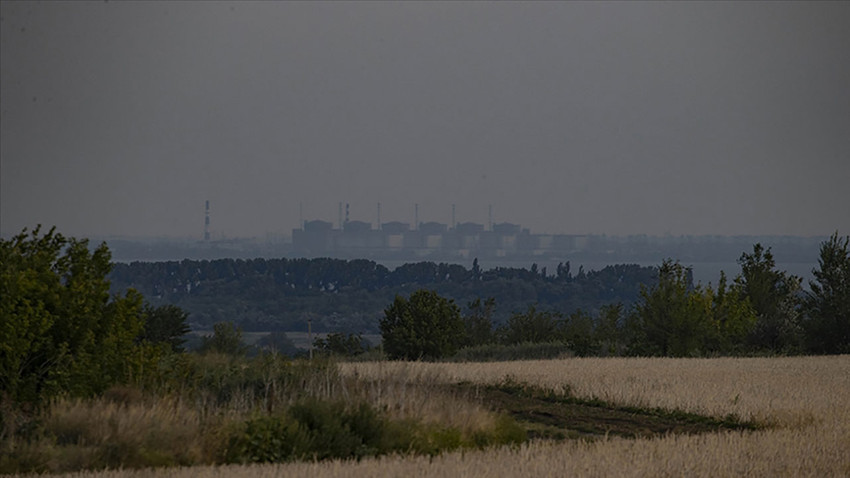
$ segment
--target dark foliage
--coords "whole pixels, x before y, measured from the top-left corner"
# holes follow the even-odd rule
[[[126,381],[138,365],[156,351],[150,347],[138,346],[135,342],[144,325],[141,296],[133,290],[110,297],[107,276],[111,268],[110,253],[104,243],[90,251],[88,241],[64,237],[53,229],[44,234],[37,228],[30,233],[25,231],[8,241],[0,239],[0,393],[16,402],[36,404],[60,394],[85,396],[101,392],[114,383]]]
[[[371,348],[368,342],[359,334],[330,333],[324,338],[316,338],[313,343],[314,348],[316,353],[321,354],[348,357],[352,357],[360,355],[366,352]]]
[[[183,350],[183,345],[186,341],[186,336],[190,331],[187,321],[189,315],[179,307],[170,304],[154,307],[149,304],[145,304],[143,311],[145,322],[143,330],[138,339],[153,343],[165,343],[169,345],[173,351],[179,352]]]
[[[437,359],[454,354],[463,342],[464,332],[464,324],[459,309],[452,301],[440,296],[434,291],[418,290],[410,295],[409,299],[397,295],[394,301],[385,311],[385,315],[380,324],[384,350],[389,358],[412,359]]]
[[[805,302],[807,315],[806,328],[809,348],[812,352],[835,354],[850,353],[850,250],[848,250],[849,237],[840,238],[836,232],[828,241],[822,244],[819,261],[819,268],[813,271],[815,278],[810,284],[811,291]]]
[[[198,350],[201,353],[216,353],[228,355],[241,356],[247,354],[249,347],[242,341],[242,329],[229,322],[221,322],[214,324],[213,335],[202,337],[201,345]]]
[[[398,294],[406,295],[416,290],[427,288],[460,304],[469,304],[482,297],[498,298],[487,312],[494,323],[503,323],[512,315],[536,303],[540,308],[568,313],[580,309],[595,312],[606,304],[619,302],[629,306],[639,298],[641,285],[655,282],[656,268],[633,265],[618,265],[573,275],[568,264],[558,266],[556,274],[548,275],[527,269],[499,268],[483,271],[474,264],[471,270],[456,264],[423,262],[404,265],[392,270],[368,260],[321,259],[271,259],[194,261],[116,264],[110,277],[114,291],[134,287],[154,304],[174,304],[188,312],[197,328],[208,327],[217,322],[232,321],[247,331],[306,331],[308,318],[312,320],[315,332],[375,333],[384,308]]]
[[[294,357],[303,354],[303,350],[297,348],[293,341],[289,338],[285,332],[276,331],[268,334],[259,339],[255,345],[260,351],[268,351],[291,357]]]
[[[742,269],[742,273],[736,280],[742,291],[744,298],[748,299],[756,314],[757,320],[750,338],[750,343],[754,348],[779,352],[798,352],[802,349],[803,333],[800,326],[801,278],[775,269],[775,262],[770,248],[765,249],[761,244],[756,243],[751,254],[743,253],[738,262]]]

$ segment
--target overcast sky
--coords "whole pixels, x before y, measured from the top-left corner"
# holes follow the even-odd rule
[[[142,2],[2,2],[0,85],[0,232],[5,238],[35,224],[54,225],[65,235],[202,237],[205,200],[210,199],[213,238],[289,234],[302,217],[337,222],[338,202],[350,203],[352,219],[374,223],[380,201],[383,221],[413,222],[417,202],[421,221],[451,222],[451,206],[456,203],[456,220],[487,224],[491,204],[495,222],[519,223],[537,233],[825,235],[850,228],[850,2],[488,3]]]

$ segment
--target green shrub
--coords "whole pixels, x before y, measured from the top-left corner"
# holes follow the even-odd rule
[[[415,451],[422,454],[436,455],[444,451],[451,451],[460,448],[466,444],[463,436],[460,430],[452,427],[446,427],[435,424],[426,426],[422,426],[414,442]]]
[[[226,462],[278,462],[309,458],[316,459],[347,458],[369,456],[395,451],[396,447],[393,435],[397,438],[399,433],[387,434],[386,420],[380,417],[376,411],[364,403],[354,407],[347,407],[344,403],[309,399],[295,404],[283,413],[250,419],[231,436],[225,458]]]
[[[305,455],[309,450],[309,436],[299,424],[286,415],[274,415],[270,416],[261,416],[247,421],[239,428],[233,431],[224,458],[225,462],[280,462],[289,460]]]
[[[269,462],[282,462],[303,459],[335,459],[358,458],[394,453],[412,453],[433,455],[460,448],[481,448],[485,446],[520,443],[526,440],[525,430],[509,416],[501,417],[492,431],[477,431],[469,436],[459,429],[438,424],[423,424],[408,420],[393,421],[380,415],[376,410],[364,403],[356,406],[348,406],[342,402],[308,399],[295,404],[283,413],[255,417],[231,429],[223,461],[230,463]]]
[[[504,415],[500,415],[497,419],[495,428],[491,439],[483,443],[477,444],[479,447],[495,445],[503,445],[507,444],[516,445],[523,443],[528,439],[527,431],[515,420],[511,417]]]
[[[407,298],[397,294],[393,303],[385,309],[380,325],[383,341],[383,349],[389,358],[410,360],[425,359],[439,359],[454,354],[464,340],[464,323],[458,307],[453,301],[440,296],[435,291],[417,290]]]

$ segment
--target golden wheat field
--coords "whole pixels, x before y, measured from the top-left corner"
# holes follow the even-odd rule
[[[513,380],[558,390],[570,389],[575,396],[594,397],[619,404],[678,409],[721,417],[732,414],[770,424],[770,428],[753,432],[726,432],[698,435],[674,435],[644,439],[611,438],[593,441],[535,442],[519,447],[449,453],[436,457],[385,457],[352,462],[342,461],[272,465],[180,468],[156,470],[85,472],[64,475],[76,477],[251,477],[294,476],[338,477],[358,476],[373,477],[419,476],[450,477],[529,476],[542,477],[579,476],[653,477],[658,476],[775,476],[850,477],[850,355],[815,357],[683,359],[601,358],[485,363],[403,363],[389,362],[340,364],[344,374],[381,379],[375,383],[432,383],[449,382],[496,383],[510,376]],[[392,393],[413,393],[422,387],[400,387]]]

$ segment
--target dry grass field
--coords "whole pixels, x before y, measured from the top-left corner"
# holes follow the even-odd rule
[[[722,417],[732,414],[771,425],[767,429],[751,432],[734,431],[695,435],[672,435],[643,439],[608,438],[591,441],[570,440],[561,442],[537,441],[520,447],[449,453],[436,457],[385,457],[352,462],[295,463],[278,465],[178,468],[154,470],[86,472],[64,475],[78,477],[236,477],[297,476],[339,477],[358,476],[433,476],[437,477],[534,476],[546,477],[565,476],[773,476],[850,477],[850,356],[773,358],[655,359],[594,358],[492,363],[353,363],[340,365],[345,375],[376,379],[376,395],[388,397],[423,389],[404,384],[473,382],[482,384],[499,383],[507,378],[555,390],[569,390],[578,397],[595,397],[618,404],[669,408]],[[428,398],[411,396],[409,402],[425,408]],[[429,414],[454,414],[444,407],[433,407]]]
[[[659,358],[574,358],[559,360],[469,363],[383,362],[341,364],[343,373],[369,378],[406,376],[411,381],[433,381],[487,383],[497,383],[507,378],[558,391],[568,386],[576,396],[600,399],[618,404],[677,409],[719,417],[734,413],[741,418],[788,425],[815,420],[833,413],[847,414],[850,407],[850,356],[817,356],[813,357],[682,359]]]

